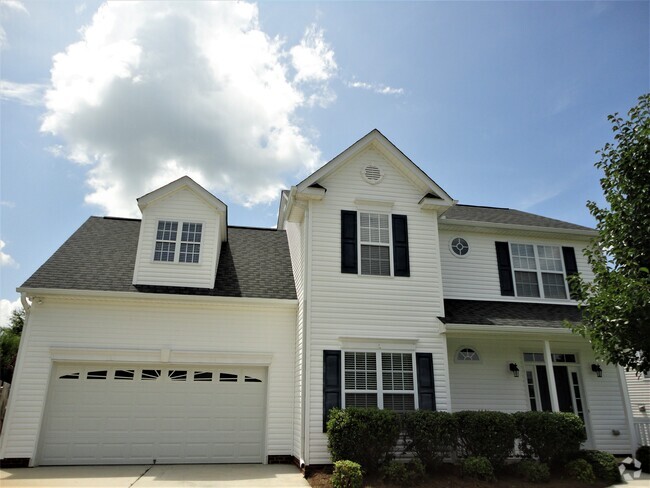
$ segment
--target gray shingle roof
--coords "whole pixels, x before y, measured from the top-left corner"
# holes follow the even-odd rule
[[[576,305],[565,305],[534,303],[520,303],[465,300],[444,299],[445,317],[439,318],[446,324],[462,324],[508,326],[545,327],[564,328],[564,319],[573,322],[581,322],[581,313]]]
[[[593,229],[555,219],[507,208],[488,207],[458,204],[446,211],[442,221],[449,220],[475,222],[481,222],[539,227],[553,229],[586,230],[588,231]]]
[[[228,227],[228,242],[223,244],[214,289],[180,287],[132,285],[132,280],[141,220],[91,217],[23,284],[23,288],[48,288],[105,291],[160,293],[217,296],[286,299],[295,299],[296,296],[286,232],[268,229]]]

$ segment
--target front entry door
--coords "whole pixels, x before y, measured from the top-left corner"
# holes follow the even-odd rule
[[[584,421],[582,408],[577,408],[576,403],[580,402],[580,407],[582,407],[581,402],[580,388],[576,373],[575,380],[575,385],[572,385],[572,377],[569,373],[568,367],[555,365],[553,370],[557,393],[559,408],[561,412],[569,412],[578,414]],[[535,368],[539,388],[541,408],[544,411],[551,411],[552,407],[546,365],[537,365]],[[575,391],[573,391],[573,386],[575,386]]]

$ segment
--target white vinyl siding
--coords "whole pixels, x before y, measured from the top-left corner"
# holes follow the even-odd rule
[[[311,385],[308,404],[309,428],[308,464],[319,464],[331,462],[323,427],[323,350],[341,350],[340,337],[398,338],[416,341],[416,351],[429,352],[433,354],[437,409],[445,411],[448,407],[448,388],[445,338],[440,334],[441,324],[436,317],[443,316],[441,279],[437,227],[437,214],[433,211],[424,211],[417,205],[427,191],[408,178],[377,149],[368,148],[355,156],[319,183],[328,190],[322,202],[309,202],[309,218],[311,222],[311,234],[307,236],[311,243],[310,276],[310,299],[308,305],[310,342],[307,385]],[[360,212],[373,212],[370,202],[367,209],[359,207],[358,201],[375,201],[389,202],[390,214],[406,215],[408,219],[410,277],[363,276],[341,273],[341,210],[354,210]],[[377,167],[385,174],[382,181],[375,185],[366,184],[360,171],[370,164]]]
[[[139,351],[139,365],[154,377],[161,364],[184,364],[200,362],[206,366],[214,366],[212,357],[266,353],[271,357],[268,373],[269,386],[266,411],[265,455],[287,455],[292,452],[293,440],[295,333],[296,308],[294,304],[270,306],[249,303],[240,305],[215,301],[188,302],[165,295],[160,300],[74,299],[45,297],[42,304],[34,302],[20,348],[25,348],[22,363],[18,365],[16,380],[11,393],[11,404],[2,432],[2,458],[31,458],[34,454],[51,373],[53,347],[80,348],[88,350],[89,360],[93,360],[104,348],[114,351]],[[96,370],[107,370],[102,363]]]
[[[527,411],[531,409],[531,398],[524,358],[524,352],[539,352],[543,350],[543,341],[530,339],[524,336],[502,335],[498,337],[475,336],[469,333],[464,337],[449,337],[448,342],[449,351],[453,351],[468,343],[480,343],[481,363],[479,368],[476,363],[449,361],[452,410],[497,410],[507,412]],[[591,370],[591,364],[596,360],[587,342],[567,334],[557,341],[551,340],[551,349],[554,354],[576,354],[579,359],[579,372],[581,383],[581,399],[589,419],[589,447],[618,454],[630,452],[630,435],[616,366],[603,365],[603,375],[600,379]],[[516,379],[508,368],[510,362],[517,363],[521,373]],[[621,435],[615,435],[612,431],[618,431]]]
[[[546,246],[569,246],[574,247],[578,271],[585,279],[592,279],[593,274],[583,253],[587,240],[577,239],[571,236],[549,238],[534,234],[509,231],[470,232],[465,230],[461,231],[450,225],[445,228],[443,219],[441,223],[440,240],[442,274],[444,297],[452,299],[547,302],[554,301],[565,303],[573,303],[567,299],[548,299],[501,296],[495,245],[495,241],[528,242]],[[471,251],[461,259],[457,258],[451,251],[448,244],[454,237],[463,237],[469,244]]]
[[[133,284],[210,288],[214,286],[219,254],[221,249],[220,232],[220,214],[189,189],[181,189],[148,205],[144,210],[141,226],[133,280]],[[158,229],[161,222],[164,226],[162,230]],[[159,261],[156,252],[161,252]],[[176,225],[174,230],[172,224]]]

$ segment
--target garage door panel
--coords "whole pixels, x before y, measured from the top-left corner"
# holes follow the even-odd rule
[[[262,368],[162,366],[106,365],[70,365],[56,365],[46,408],[39,457],[40,464],[117,464],[144,463],[183,463],[262,462],[265,421],[266,387],[266,370]],[[260,382],[245,381],[253,377]]]

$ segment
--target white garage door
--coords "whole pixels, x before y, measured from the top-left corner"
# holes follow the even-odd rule
[[[176,366],[163,365],[145,366],[123,365],[117,366],[60,364],[55,367],[45,412],[41,437],[39,462],[43,465],[183,463],[260,463],[263,459],[264,426],[266,395],[266,368]]]

